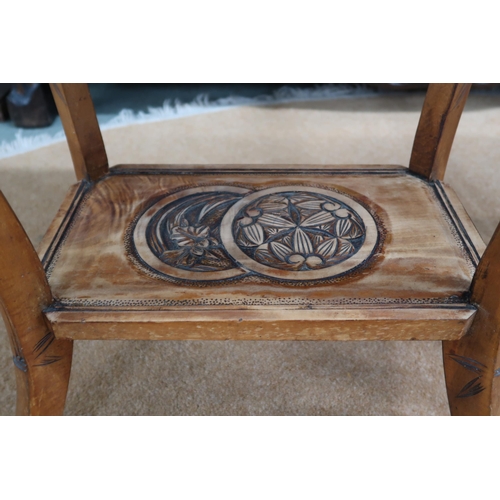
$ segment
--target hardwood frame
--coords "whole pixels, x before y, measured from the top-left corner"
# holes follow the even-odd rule
[[[0,195],[0,243],[2,250],[0,265],[0,302],[12,349],[18,389],[17,413],[21,415],[62,414],[68,385],[72,354],[72,339],[87,338],[157,338],[154,323],[164,328],[166,322],[179,328],[174,333],[160,338],[326,338],[333,339],[354,338],[380,338],[389,340],[402,337],[396,334],[394,328],[406,329],[410,324],[418,327],[411,331],[427,329],[427,335],[408,334],[407,339],[428,338],[443,340],[444,367],[451,412],[455,415],[485,415],[500,414],[500,295],[497,284],[500,279],[500,224],[483,255],[472,279],[462,319],[450,310],[450,320],[457,321],[452,326],[440,312],[433,313],[430,308],[412,313],[410,322],[404,317],[405,311],[363,308],[338,312],[327,310],[285,312],[282,317],[269,318],[261,311],[243,311],[241,318],[251,336],[236,333],[232,327],[225,332],[219,328],[225,320],[231,326],[235,321],[223,311],[207,311],[204,325],[208,332],[215,329],[219,335],[186,335],[190,328],[190,311],[158,312],[142,320],[133,310],[116,315],[109,314],[104,323],[120,323],[120,335],[108,325],[102,327],[102,316],[97,315],[92,321],[92,311],[86,312],[86,328],[75,329],[84,321],[79,312],[65,313],[58,309],[39,258],[5,198]],[[85,189],[110,176],[107,157],[88,88],[81,84],[52,84],[53,93],[66,133],[77,177],[82,182],[72,189],[42,243],[39,255],[49,255],[52,242],[68,225],[66,214],[71,213],[74,201],[85,194]],[[471,84],[431,84],[425,100],[410,159],[409,172],[419,177],[435,190],[446,192],[446,187],[439,183],[443,178],[455,133]],[[450,217],[467,226],[466,213],[448,200]],[[311,315],[311,328],[287,335],[296,324],[306,320]],[[449,334],[444,335],[439,328],[432,330],[443,320]],[[370,326],[381,334],[365,335]],[[341,331],[350,330],[359,332],[346,337]],[[360,171],[364,167],[352,166]]]
[[[2,258],[0,262],[0,307],[9,336],[15,368],[17,387],[17,415],[57,415],[63,412],[68,385],[72,358],[72,341],[56,339],[50,324],[47,323],[42,311],[52,303],[53,298],[39,259],[24,230],[2,193],[0,191],[0,247],[9,251],[2,251]]]

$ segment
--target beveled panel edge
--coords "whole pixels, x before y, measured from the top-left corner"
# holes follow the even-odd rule
[[[48,278],[50,275],[50,270],[54,262],[54,258],[57,254],[64,239],[66,238],[68,231],[72,224],[74,217],[81,205],[82,200],[91,188],[92,183],[84,180],[71,186],[62,203],[57,213],[44,236],[38,248],[38,254]]]
[[[343,164],[337,165],[305,164],[125,164],[120,164],[110,168],[109,173],[98,181],[101,182],[109,177],[119,175],[158,175],[167,174],[174,175],[211,174],[245,174],[262,173],[275,174],[290,171],[296,174],[303,175],[336,173],[349,175],[378,174],[387,174],[391,175],[404,174],[413,175],[408,168],[400,165],[385,165],[381,164],[365,165],[347,165]]]
[[[44,314],[51,324],[57,338],[68,338],[76,340],[117,339],[179,340],[453,340],[461,338],[466,332],[475,313],[473,307],[460,310],[424,309],[367,309],[346,310],[293,310],[219,311],[215,310],[201,311],[196,314],[191,311],[169,311],[141,313],[134,311],[113,312],[71,311],[49,311]]]
[[[80,182],[71,185],[66,193],[65,192],[64,198],[55,215],[51,221],[48,228],[42,238],[36,249],[38,256],[42,262],[46,259],[48,249],[52,244],[66,217],[69,209],[75,198],[75,194],[80,187]]]
[[[439,181],[441,187],[446,195],[452,209],[457,218],[463,226],[463,229],[471,240],[476,252],[480,258],[483,254],[486,248],[486,244],[458,196],[450,185],[445,182]]]
[[[474,270],[476,269],[480,259],[480,254],[470,236],[469,235],[456,211],[454,206],[451,202],[447,192],[444,187],[441,181],[435,181],[430,183],[441,205],[458,235],[461,241],[461,245],[464,252],[470,261]]]

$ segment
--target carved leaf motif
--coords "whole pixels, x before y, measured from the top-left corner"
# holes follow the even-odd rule
[[[160,208],[148,223],[148,246],[156,257],[170,266],[191,271],[208,271],[236,268],[224,249],[221,249],[220,234],[220,223],[231,204],[241,197],[239,194],[215,190],[211,192],[201,192],[178,198]],[[240,232],[239,236],[249,246],[249,242]]]
[[[34,353],[36,353],[36,357],[34,358],[37,358],[43,354],[50,346],[55,339],[55,335],[52,331],[48,331],[45,336],[40,339],[35,346],[33,350]]]
[[[346,206],[332,199],[313,193],[298,192],[288,192],[283,195],[265,197],[242,209],[238,216],[246,219],[239,218],[237,243],[248,256],[257,261],[277,268],[290,270],[292,265],[294,271],[303,271],[336,265],[354,254],[364,242],[358,240],[364,233],[363,225],[357,213],[342,207]],[[269,256],[253,247],[262,240],[253,234],[245,237],[244,228],[255,223],[260,224],[264,232],[264,245],[268,245]],[[275,262],[270,261],[271,254]]]
[[[201,210],[198,216],[198,221],[201,221],[206,214],[217,207],[227,202],[227,201],[228,200],[224,199],[213,203],[207,203]]]
[[[186,233],[183,229],[183,228],[178,227],[174,227],[172,230],[171,235],[172,240],[173,240],[180,246],[190,246],[193,242],[192,236]]]
[[[186,252],[178,262],[180,266],[181,265],[191,268],[197,264],[199,260],[199,256],[192,255],[191,253],[187,252]]]
[[[294,232],[293,241],[294,250],[301,254],[309,254],[313,252],[313,248],[312,243],[308,235],[299,227],[297,227]]]
[[[346,218],[347,219],[342,219],[338,220],[335,226],[335,228],[337,236],[341,237],[342,238],[347,236],[350,232],[352,228],[353,223],[350,219]]]
[[[486,389],[484,388],[480,382],[478,382],[481,378],[481,376],[478,376],[466,384],[456,396],[458,398],[464,398],[474,396]]]
[[[317,247],[326,239],[321,235],[317,234],[315,234],[313,238],[313,244],[316,248]]]
[[[457,363],[466,369],[473,372],[478,373],[483,373],[483,368],[486,368],[486,366],[479,362],[471,358],[463,356],[453,354],[449,354],[449,358],[450,357]]]
[[[49,331],[38,341],[33,350],[34,355],[36,353],[35,359],[39,358],[43,355],[39,362],[34,366],[44,366],[55,363],[61,360],[62,358],[61,356],[53,355],[46,353],[52,344],[55,339],[55,334],[51,331]]]
[[[194,232],[197,237],[207,237],[209,234],[209,227],[200,227],[194,229]]]
[[[354,250],[354,246],[348,241],[341,239],[339,239],[340,244],[339,247],[339,251],[338,249],[337,255],[346,255],[350,253]]]
[[[259,203],[258,207],[264,211],[269,212],[277,212],[282,211],[287,209],[288,205],[288,200],[283,197],[270,197],[264,200]]]
[[[243,228],[243,232],[246,238],[252,243],[256,245],[261,245],[264,241],[264,231],[262,225],[255,223],[250,225]]]
[[[303,227],[313,227],[322,224],[326,224],[331,222],[335,220],[335,219],[331,213],[322,211],[313,215],[302,222],[301,225]]]
[[[296,225],[294,223],[274,214],[263,214],[258,218],[259,223],[277,228],[278,229],[292,228]]]
[[[180,246],[191,246],[195,245],[197,241],[201,238],[205,238],[209,236],[209,227],[195,227],[189,226],[185,228],[183,227],[173,227],[171,234],[171,238]]]
[[[290,233],[282,238],[282,242],[287,245],[291,247],[292,245],[292,238]]]
[[[184,227],[189,225],[187,221],[185,219],[185,215],[189,208],[190,207],[186,207],[175,214],[173,222],[178,226],[180,226]]]
[[[61,360],[62,358],[62,356],[45,356],[45,358],[37,364],[34,366],[46,366],[57,362]]]
[[[309,201],[306,201],[298,203],[295,205],[299,208],[311,210],[319,210],[321,209],[324,202],[323,200],[313,200]]]
[[[293,250],[287,246],[279,242],[274,241],[270,243],[270,247],[273,252],[280,260],[285,261],[286,261],[286,257],[292,254]]]
[[[325,240],[322,244],[318,246],[317,251],[318,254],[324,257],[328,258],[332,256],[336,253],[338,246],[338,241],[340,241],[336,238],[332,238]]]
[[[282,266],[284,265],[284,261],[276,257],[274,254],[267,250],[257,250],[255,254],[260,260],[260,261],[265,263],[266,265],[275,266]]]
[[[206,251],[204,254],[204,264],[218,268],[219,266],[220,268],[223,264],[219,255],[214,251]]]
[[[162,261],[166,262],[173,261],[174,264],[179,262],[179,259],[186,254],[186,250],[187,249],[183,248],[182,249],[172,250],[167,250],[162,253],[159,257]]]
[[[273,194],[275,195],[270,195],[265,198],[259,202],[259,206],[260,206],[265,203],[273,203],[271,204],[278,203],[283,203],[288,204],[288,201],[286,197],[281,195]]]
[[[360,227],[359,223],[353,220],[353,225],[349,234],[348,237],[353,239],[362,236],[364,232],[362,228]]]
[[[291,201],[296,204],[305,202],[310,201],[317,201],[318,197],[312,194],[307,194],[303,192],[302,193],[296,194],[291,197],[290,200]]]

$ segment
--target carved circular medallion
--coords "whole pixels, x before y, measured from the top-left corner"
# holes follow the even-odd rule
[[[310,280],[326,278],[341,274],[357,266],[370,256],[377,244],[377,228],[374,220],[367,210],[349,197],[333,191],[311,187],[286,186],[267,189],[249,194],[233,205],[223,218],[221,228],[221,241],[230,256],[243,267],[264,275],[289,280]]]
[[[220,240],[220,226],[222,218],[230,206],[246,194],[249,190],[232,186],[203,186],[196,188],[184,190],[163,198],[148,209],[139,219],[133,231],[133,241],[138,255],[154,270],[178,278],[190,280],[217,280],[230,278],[246,273],[237,266],[228,255]]]
[[[254,192],[243,188],[231,186],[202,186],[184,190],[160,199],[140,216],[132,232],[133,246],[141,260],[155,272],[176,278],[195,281],[218,280],[237,277],[252,272],[269,277],[298,281],[331,278],[349,271],[366,260],[374,251],[378,238],[377,226],[373,218],[365,208],[351,198],[335,191],[305,186],[276,187]]]

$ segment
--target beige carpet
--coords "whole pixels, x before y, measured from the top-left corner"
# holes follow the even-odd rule
[[[448,415],[439,342],[268,342],[146,342],[76,342],[66,415]],[[170,121],[140,125],[106,131],[104,135],[111,164],[128,163],[386,163],[407,165],[423,96],[418,94],[298,103],[268,107],[245,107]],[[500,96],[471,96],[457,135],[446,179],[455,189],[485,240],[491,237],[500,215]],[[74,177],[67,146],[61,143],[0,161],[0,187],[12,205],[35,245],[40,241]],[[14,369],[3,324],[0,333],[0,415],[14,415],[15,397]]]

